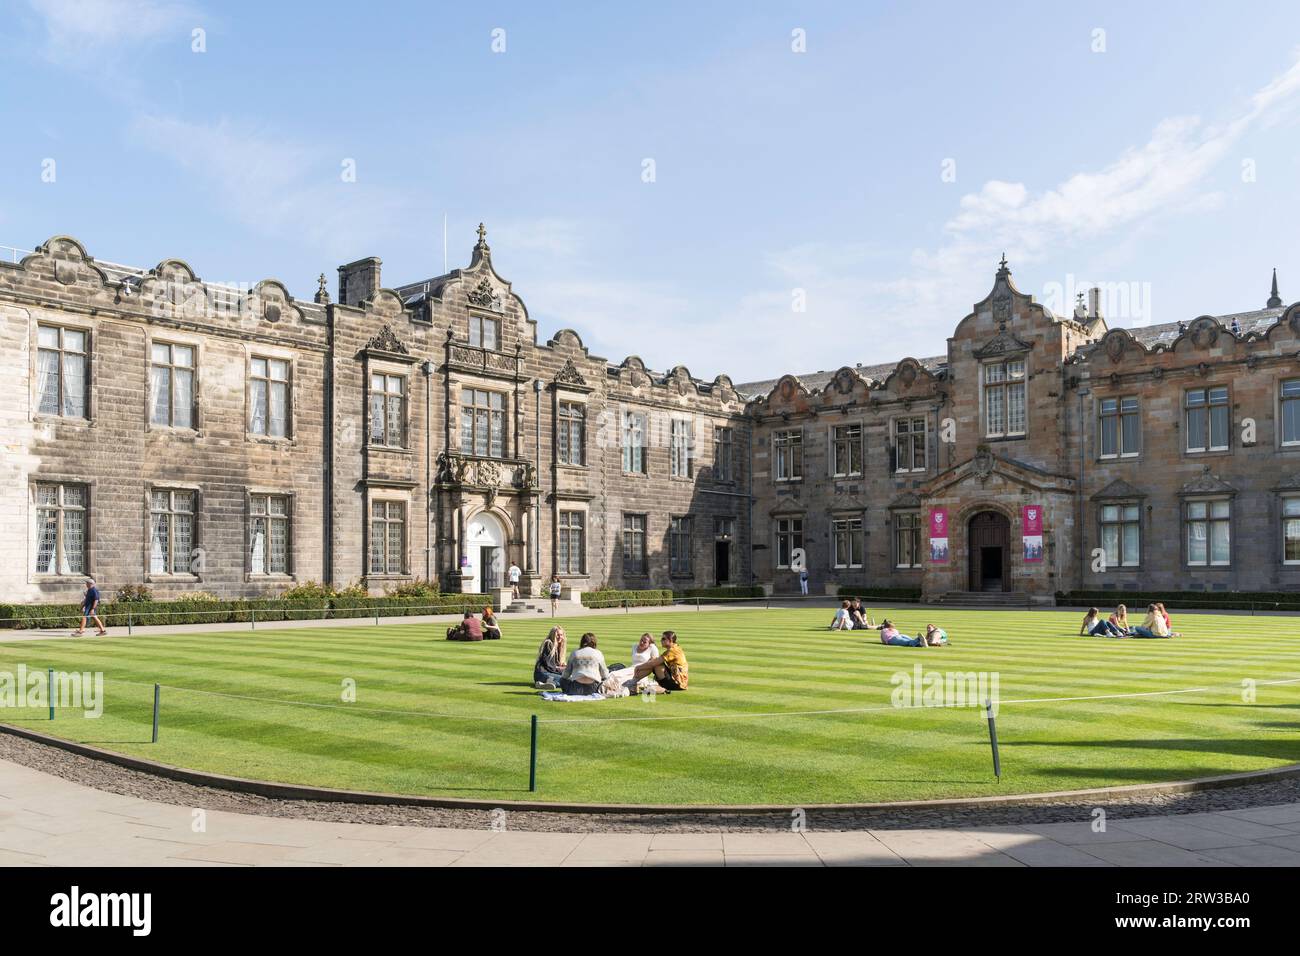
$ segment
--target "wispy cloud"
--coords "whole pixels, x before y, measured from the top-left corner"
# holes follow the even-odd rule
[[[189,44],[188,34],[199,14],[194,5],[176,0],[28,0],[28,7],[41,23],[45,34],[42,50],[49,59],[64,65],[82,65],[87,58],[99,58],[108,55],[123,57],[142,46],[152,45],[173,38],[179,43]]]

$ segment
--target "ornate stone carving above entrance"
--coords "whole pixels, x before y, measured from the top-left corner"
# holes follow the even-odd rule
[[[407,346],[398,338],[393,330],[389,325],[385,324],[378,333],[369,340],[366,346],[368,350],[380,351],[403,355],[410,354]],[[269,313],[267,318],[271,319]]]
[[[585,387],[587,383],[571,359],[566,359],[565,364],[556,375],[554,381],[559,384],[581,386]]]
[[[987,358],[1030,351],[1031,345],[1003,329],[988,342],[976,350],[974,354],[978,358]]]
[[[996,459],[989,447],[985,445],[980,445],[977,450],[972,462],[973,474],[982,484],[990,477],[993,471]]]

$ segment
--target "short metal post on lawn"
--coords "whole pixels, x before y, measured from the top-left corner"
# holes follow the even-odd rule
[[[53,668],[48,668],[48,692],[49,720],[53,721],[55,718],[54,675]]]
[[[380,606],[376,605],[375,610],[375,625],[378,626],[380,622],[379,607]]]
[[[530,754],[529,785],[529,792],[536,792],[537,735],[538,719],[535,713],[531,717]]]
[[[152,738],[151,742],[155,744],[158,742],[159,726],[160,696],[160,685],[155,682],[154,689],[153,714],[152,725]]]
[[[133,616],[132,612],[128,610],[127,614],[128,618],[128,635],[132,635]]]
[[[993,710],[992,703],[990,698],[986,698],[986,715],[988,723],[993,762],[995,776],[1000,783],[1000,760],[995,718]]]
[[[256,609],[252,608],[250,611],[250,629],[255,629],[256,619]]]

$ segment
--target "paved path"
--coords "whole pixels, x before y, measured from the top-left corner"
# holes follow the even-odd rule
[[[1114,821],[1100,834],[1087,822],[984,828],[747,833],[579,834],[512,831],[505,813],[503,830],[463,830],[320,822],[209,811],[198,828],[195,810],[96,790],[7,761],[0,761],[0,866],[358,865],[493,866],[699,865],[704,866],[800,865],[1147,866],[1300,866],[1300,803],[1241,810]]]

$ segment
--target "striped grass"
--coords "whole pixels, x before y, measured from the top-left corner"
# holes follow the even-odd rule
[[[403,624],[213,632],[0,644],[0,670],[103,671],[105,714],[95,721],[65,710],[51,723],[42,709],[0,709],[0,720],[162,762],[246,777],[354,789],[478,798],[681,804],[823,803],[980,796],[1154,782],[1300,763],[1300,627],[1293,617],[1185,615],[1174,622],[1185,636],[1167,642],[1076,637],[1080,616],[1072,612],[875,609],[875,615],[895,614],[909,634],[931,619],[948,629],[953,646],[927,650],[881,646],[872,632],[829,632],[830,610],[725,610],[592,616],[567,622],[573,647],[581,630],[593,630],[609,662],[626,662],[640,632],[676,628],[691,663],[691,690],[645,702],[638,698],[572,704],[544,703],[530,686],[531,664],[550,620],[505,619],[505,640],[471,645],[441,640],[443,626]],[[997,674],[1003,780],[993,778],[985,719],[979,707],[893,707],[897,677],[920,663],[926,673]],[[538,791],[528,793],[529,717],[540,716]],[[150,744],[153,682],[163,684],[160,742]],[[346,681],[356,682],[356,702],[341,700]],[[1255,682],[1252,700],[1242,682]]]

